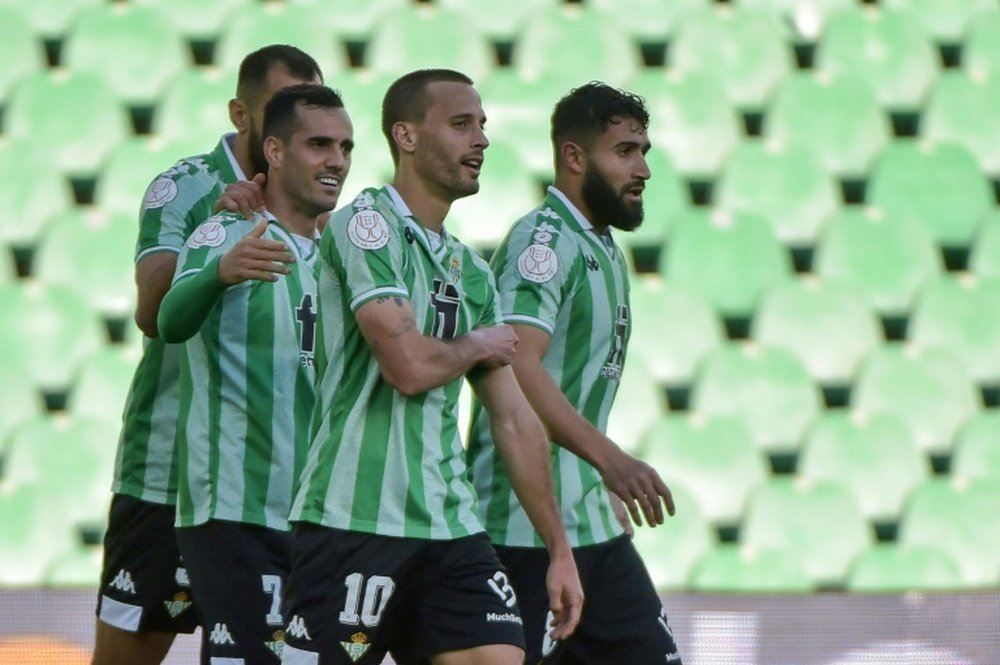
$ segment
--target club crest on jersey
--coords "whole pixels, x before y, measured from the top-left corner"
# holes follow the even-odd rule
[[[379,212],[372,210],[360,210],[353,215],[347,225],[347,231],[350,241],[359,248],[367,250],[373,250],[383,248],[389,241],[390,233],[388,225],[385,219]]]
[[[192,604],[186,592],[179,592],[174,595],[173,600],[163,601],[166,609],[171,618],[176,618],[182,613],[189,608]]]
[[[143,203],[144,209],[155,209],[160,208],[176,198],[178,191],[177,185],[171,178],[165,177],[160,177],[153,181],[148,188],[145,195]]]
[[[220,222],[208,221],[197,227],[188,240],[186,244],[189,249],[197,249],[201,247],[217,247],[221,245],[225,242],[227,235],[226,229]]]
[[[272,640],[264,642],[265,646],[276,655],[280,658],[283,652],[285,644],[284,639],[284,631],[279,629],[273,633]]]
[[[544,283],[550,281],[558,271],[558,258],[554,250],[547,245],[535,243],[529,246],[520,254],[517,260],[518,271],[523,278],[529,281],[537,283]]]
[[[371,194],[367,192],[361,192],[354,200],[351,206],[357,209],[369,209],[374,208],[375,200]]]
[[[365,633],[359,631],[350,636],[351,642],[340,642],[343,648],[354,663],[362,658],[371,646]]]
[[[451,278],[452,283],[456,283],[460,282],[462,275],[461,259],[457,256],[452,256],[450,260],[449,269],[449,275]]]

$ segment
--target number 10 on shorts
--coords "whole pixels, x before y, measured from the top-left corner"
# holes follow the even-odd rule
[[[376,626],[380,623],[382,615],[395,588],[395,583],[389,576],[373,575],[366,580],[362,573],[352,573],[345,578],[344,583],[347,588],[347,593],[344,610],[339,613],[339,623],[347,625],[357,625],[362,624],[366,627],[371,628]]]

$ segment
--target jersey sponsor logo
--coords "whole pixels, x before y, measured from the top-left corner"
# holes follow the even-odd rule
[[[161,208],[176,198],[178,191],[177,185],[170,177],[159,177],[150,184],[146,192],[143,203],[143,209],[156,209]]]
[[[375,203],[374,197],[369,192],[363,192],[358,194],[354,200],[352,206],[357,209],[370,209],[374,207]]]
[[[305,624],[304,619],[298,615],[293,615],[290,621],[286,633],[297,639],[311,641],[312,639]]]
[[[130,572],[124,569],[120,569],[115,578],[111,581],[110,586],[115,588],[123,592],[131,594],[136,594],[135,586]]]
[[[486,621],[492,623],[498,622],[507,623],[514,623],[519,625],[523,625],[523,621],[519,615],[513,612],[503,613],[488,612],[486,615]]]
[[[365,633],[359,631],[351,635],[350,642],[341,641],[340,643],[352,662],[356,662],[362,658],[371,646]]]
[[[211,643],[219,646],[228,645],[235,645],[235,643],[226,624],[224,623],[216,623],[208,638]]]
[[[264,642],[265,646],[276,655],[280,658],[283,652],[285,644],[284,639],[285,633],[281,630],[276,630],[272,636],[272,640]]]
[[[171,600],[164,601],[164,605],[169,615],[172,619],[176,619],[179,615],[189,608],[192,604],[186,592],[177,592]]]
[[[596,258],[591,255],[587,255],[585,261],[588,270],[595,272],[600,270],[600,266]]]
[[[227,236],[227,232],[224,226],[218,222],[210,221],[204,223],[197,227],[188,240],[186,244],[189,249],[196,249],[202,247],[217,247],[223,244]]]
[[[439,279],[434,279],[431,295],[431,303],[435,311],[431,335],[440,339],[452,339],[456,337],[458,328],[458,317],[461,301],[459,292],[455,284],[445,283]]]
[[[611,351],[601,371],[602,376],[610,380],[618,381],[621,377],[625,351],[625,344],[628,328],[629,316],[628,307],[623,304],[618,304],[616,310],[616,319]]]
[[[388,244],[390,234],[388,225],[384,217],[375,210],[362,210],[355,213],[348,222],[347,229],[348,236],[351,242],[358,247],[367,250],[379,249]]]
[[[549,281],[558,273],[558,259],[556,253],[548,245],[538,244],[532,244],[522,251],[517,260],[518,273],[526,280],[537,283],[544,283]]]
[[[304,293],[298,307],[295,312],[296,320],[300,325],[300,363],[305,367],[314,366],[315,342],[315,327],[317,316],[313,293]]]

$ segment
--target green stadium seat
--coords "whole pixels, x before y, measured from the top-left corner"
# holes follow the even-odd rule
[[[770,287],[788,279],[791,273],[791,261],[765,220],[752,214],[719,209],[693,208],[678,220],[660,256],[659,272],[666,279],[703,296],[721,315],[729,317],[749,317],[762,294]]]
[[[629,357],[637,358],[649,369],[658,381],[670,387],[690,385],[701,360],[721,345],[724,335],[723,326],[710,305],[699,295],[684,287],[652,277],[639,276],[632,279],[630,296],[632,323],[632,330],[628,348]]]
[[[5,247],[0,246],[0,286],[16,280],[16,270],[12,252],[8,251]]]
[[[975,158],[959,145],[916,140],[896,140],[890,144],[878,158],[871,174],[867,197],[870,204],[909,214],[922,222],[928,229],[937,243],[945,247],[968,247],[980,221],[993,204],[993,193],[989,181],[980,170]]]
[[[732,593],[808,593],[815,587],[799,557],[786,550],[721,544],[706,554],[694,567],[689,578],[689,588],[701,592]]]
[[[757,446],[767,452],[793,452],[799,448],[803,433],[822,408],[820,391],[810,378],[804,366],[789,351],[749,344],[725,344],[703,360],[696,379],[691,400],[691,410],[707,417],[732,416],[739,417],[748,428]]]
[[[963,46],[962,57],[962,65],[965,70],[971,72],[986,72],[996,75],[1000,74],[1000,12],[990,12],[979,16],[969,30]]]
[[[11,7],[21,13],[35,33],[45,39],[56,39],[61,38],[74,22],[83,9],[103,4],[103,0],[34,0],[30,2],[23,0],[0,0],[0,5]]]
[[[46,151],[29,139],[18,139],[0,142],[0,209],[5,210],[5,218],[0,223],[0,242],[12,248],[28,248],[34,245],[48,221],[56,215],[67,211],[74,205],[70,183],[59,173],[52,169],[51,164],[46,158]]]
[[[764,481],[768,473],[763,455],[754,442],[747,428],[738,418],[730,416],[707,418],[699,414],[689,415],[672,414],[661,418],[648,430],[639,447],[639,456],[658,471],[669,487],[680,486],[690,491],[705,517],[712,522],[726,526],[737,524],[743,514],[749,494]]]
[[[855,4],[855,0],[811,0],[807,2],[800,0],[734,0],[737,6],[760,9],[772,12],[791,28],[796,41],[805,42],[815,42],[821,34],[825,24],[830,16],[834,13],[845,8],[849,8]]]
[[[0,443],[4,440],[9,432],[20,423],[41,414],[45,408],[41,393],[32,386],[25,386],[22,375],[12,363],[3,362],[0,366],[0,400],[4,404],[4,408],[0,410]],[[0,479],[3,475],[3,468],[2,455],[0,455]]]
[[[713,547],[715,537],[695,498],[680,485],[671,485],[670,489],[676,510],[675,515],[665,518],[664,524],[651,528],[647,526],[635,527],[632,541],[641,556],[657,590],[673,590],[685,588],[690,570],[694,564]]]
[[[934,478],[915,489],[908,499],[900,526],[899,543],[906,547],[924,546],[937,547],[949,555],[959,567],[966,587],[995,587],[1000,580],[1000,523],[996,518],[996,508],[1000,503],[1000,479],[984,478],[971,481],[960,478]]]
[[[808,247],[815,243],[824,221],[840,207],[840,194],[836,181],[825,170],[818,157],[809,149],[803,146],[776,141],[755,139],[744,141],[734,149],[719,178],[714,199],[719,206],[736,211],[757,214],[771,225],[777,237],[783,244],[795,247]]]
[[[46,64],[44,50],[41,42],[34,34],[30,26],[17,9],[0,4],[0,107],[4,106],[4,101],[12,87],[20,78],[43,68]]]
[[[865,177],[875,157],[890,139],[889,119],[881,110],[873,93],[862,80],[847,75],[833,76],[825,72],[801,72],[788,77],[779,87],[764,117],[764,136],[786,142],[797,142],[814,149],[827,171],[839,177],[849,179],[859,179]]]
[[[954,435],[960,424],[981,408],[981,399],[969,375],[957,357],[947,348],[925,348],[912,344],[889,344],[875,351],[866,359],[851,394],[851,407],[870,413],[888,413],[907,423],[917,444],[922,450],[935,453],[945,452],[951,448]]]
[[[567,76],[577,80],[577,85],[595,79],[614,85],[622,85],[638,72],[641,66],[640,48],[628,35],[618,16],[596,11],[588,5],[572,5],[562,4],[530,15],[522,24],[513,47],[511,65],[523,79],[532,80],[552,75]]]
[[[811,276],[775,285],[765,292],[755,313],[750,336],[760,344],[788,349],[801,361],[813,379],[825,386],[845,386],[851,382],[863,358],[882,342],[882,332],[877,318],[863,296],[849,287],[823,281]]]
[[[359,3],[355,0],[285,0],[286,5],[300,5],[310,8],[317,8],[322,11],[317,18],[323,21],[322,27],[346,42],[365,42],[373,30],[385,16],[405,9],[410,0],[368,0]]]
[[[738,114],[729,103],[722,85],[716,77],[707,73],[682,73],[670,70],[667,74],[655,69],[648,69],[633,77],[625,88],[644,97],[651,117],[649,136],[654,147],[667,151],[676,169],[688,179],[711,179],[717,174],[740,139],[741,128]]]
[[[607,435],[624,450],[634,453],[646,431],[666,412],[666,402],[663,392],[648,367],[635,354],[628,354],[614,404],[608,419]]]
[[[156,8],[162,14],[176,32],[193,41],[211,41],[220,34],[227,22],[239,11],[245,8],[248,3],[244,0],[215,0],[208,2],[201,0],[130,0],[133,5]]]
[[[165,140],[157,137],[136,136],[122,142],[109,156],[98,177],[95,192],[95,204],[105,212],[124,213],[136,218],[148,186],[157,175],[169,168],[180,158],[209,151],[214,147],[213,143],[206,142],[198,144],[190,139]]]
[[[229,119],[228,101],[236,95],[236,70],[224,70],[214,67],[201,67],[184,70],[171,82],[154,111],[152,126],[153,133],[166,141],[182,141],[201,145],[199,152],[209,151],[223,134],[235,131]]]
[[[0,286],[0,348],[3,352],[2,363],[19,377],[21,388],[26,390],[33,386],[46,391],[62,391],[67,389],[75,372],[81,363],[105,343],[105,332],[97,315],[82,302],[75,292],[62,285],[47,285],[33,280],[22,281]]]
[[[103,79],[91,72],[40,71],[23,78],[13,92],[5,114],[5,127],[10,137],[29,139],[36,143],[46,156],[50,170],[75,177],[93,176],[114,147],[123,140],[131,131],[127,114]]]
[[[45,486],[7,483],[0,483],[0,584],[5,587],[20,586],[37,586],[42,583],[46,568],[57,556],[77,545],[77,535],[64,510],[64,506],[53,500]]]
[[[462,13],[445,8],[427,4],[421,5],[411,4],[392,12],[374,26],[364,56],[364,66],[374,72],[398,76],[417,68],[443,67],[456,69],[466,74],[474,81],[479,81],[497,65],[497,59],[487,38],[476,29]]]
[[[1000,319],[996,314],[1000,309],[1000,279],[994,278],[979,279],[971,275],[956,276],[949,274],[926,285],[915,306],[909,324],[909,339],[928,347],[936,346],[949,349],[960,359],[974,381],[984,385],[1000,384]]]
[[[957,44],[961,42],[971,27],[984,17],[998,8],[993,0],[882,0],[882,4],[889,8],[896,8],[908,10],[921,19],[925,30],[938,42],[948,44]]]
[[[956,143],[968,150],[977,160],[981,169],[992,176],[1000,176],[1000,114],[995,113],[1000,103],[1000,76],[978,71],[949,70],[941,75],[933,85],[921,120],[921,135],[936,141]]]
[[[640,43],[659,43],[669,39],[674,33],[679,21],[686,13],[712,5],[711,0],[673,0],[666,2],[659,0],[587,0],[587,4],[595,10],[606,15],[613,15],[615,20],[619,22],[632,39]]]
[[[854,592],[899,593],[911,591],[932,591],[955,590],[963,587],[962,576],[959,567],[948,554],[936,547],[928,546],[903,547],[893,544],[877,544],[858,556],[852,564],[846,582],[847,590]]]
[[[120,425],[127,395],[141,354],[135,348],[117,345],[103,347],[83,363],[74,381],[68,397],[67,409],[70,414],[77,417],[96,418],[113,425]]]
[[[741,531],[741,543],[752,547],[783,549],[798,554],[810,579],[819,586],[842,584],[851,561],[873,543],[873,533],[859,510],[855,497],[843,485],[829,481],[811,482],[786,478],[773,478],[751,494],[746,516]]]
[[[316,29],[332,20],[331,13],[321,6],[312,6],[268,3],[246,3],[224,26],[216,45],[214,63],[225,69],[236,70],[243,59],[249,53],[269,44],[288,44],[298,47],[316,60],[325,79],[332,83],[340,72],[347,68],[348,60],[346,50],[330,29]]]
[[[731,105],[744,110],[759,111],[764,107],[779,83],[788,76],[794,66],[791,50],[785,42],[782,27],[773,14],[764,11],[726,5],[686,13],[679,21],[668,51],[671,68],[684,72],[706,72],[718,75]]]
[[[668,236],[675,219],[687,211],[691,206],[688,188],[666,151],[654,146],[646,155],[647,162],[651,175],[644,192],[644,221],[638,229],[629,233],[616,233],[616,240],[623,246],[648,250],[658,250]]]
[[[45,587],[54,588],[96,588],[100,583],[100,577],[103,561],[103,551],[102,547],[84,546],[78,546],[53,558],[48,564],[42,576],[42,582]]]
[[[44,283],[61,285],[74,293],[80,302],[109,319],[131,318],[134,307],[135,294],[133,261],[136,230],[135,214],[109,212],[97,209],[78,208],[53,220],[39,243],[33,265],[34,276]]]
[[[897,521],[905,496],[929,476],[929,462],[918,446],[905,422],[896,416],[883,413],[870,414],[860,411],[844,412],[839,410],[825,412],[818,417],[806,435],[799,457],[797,474],[809,481],[837,480],[851,491],[863,516],[873,521],[892,522]]]
[[[852,207],[843,209],[827,220],[819,240],[813,260],[813,270],[826,283],[844,286],[861,295],[874,310],[884,317],[905,317],[909,312],[917,295],[924,286],[943,272],[942,258],[929,231],[913,216],[875,207],[860,208]]]
[[[950,472],[955,478],[974,478],[985,477],[1000,478],[1000,412],[993,410],[978,412],[965,421],[956,435]]]
[[[169,28],[167,18],[157,9],[120,3],[99,5],[82,11],[66,38],[61,63],[71,71],[90,72],[103,78],[119,99],[131,106],[152,106],[171,79],[181,71],[193,64],[191,55],[180,35]]]
[[[837,75],[845,74],[859,77],[867,83],[884,109],[895,111],[915,112],[921,107],[932,82],[938,74],[939,64],[935,46],[924,30],[919,18],[907,11],[879,8],[870,5],[863,7],[857,6],[834,13],[826,23],[816,54],[816,68]]]
[[[1000,277],[1000,210],[994,209],[985,215],[971,244],[971,250],[969,258],[969,270],[976,276],[980,278],[993,278]]]
[[[436,4],[461,13],[480,32],[494,42],[507,43],[514,41],[524,22],[536,13],[550,10],[559,4],[558,0],[531,0],[512,3],[506,0],[437,0]]]

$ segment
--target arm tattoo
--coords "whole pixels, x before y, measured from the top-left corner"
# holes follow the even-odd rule
[[[397,339],[409,331],[415,328],[415,320],[411,317],[407,317],[402,320],[399,326],[390,333],[390,338]]]

